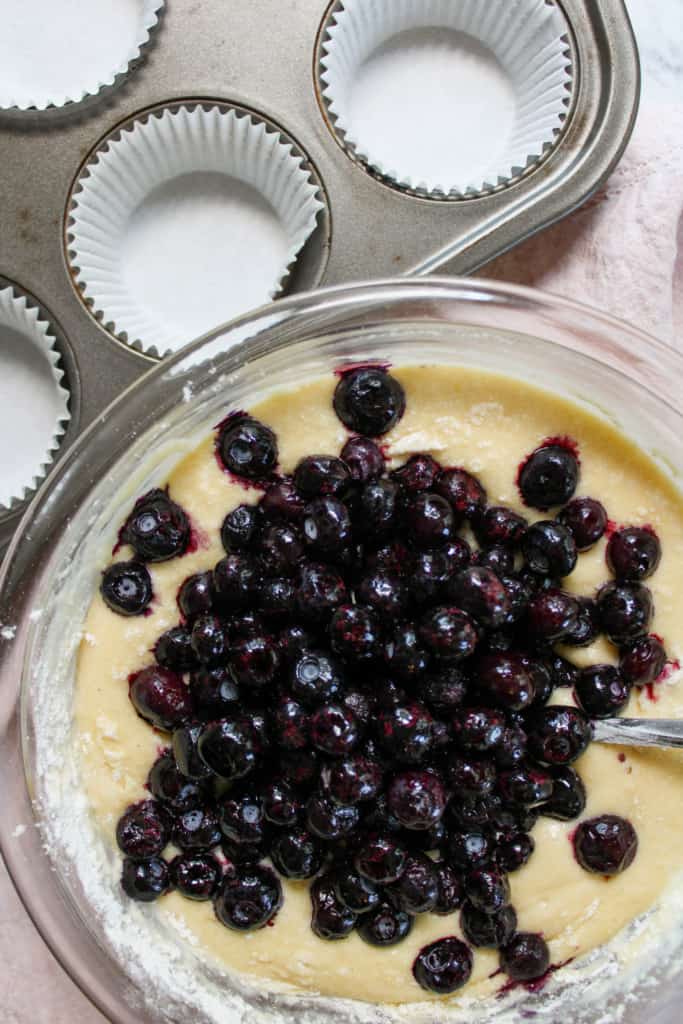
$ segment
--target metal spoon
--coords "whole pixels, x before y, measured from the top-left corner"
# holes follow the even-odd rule
[[[605,743],[634,746],[648,746],[668,748],[675,747],[683,747],[683,719],[670,719],[612,718],[592,721],[594,740]]]

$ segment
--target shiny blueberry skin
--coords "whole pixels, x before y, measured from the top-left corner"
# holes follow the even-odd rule
[[[643,527],[627,527],[613,533],[607,545],[606,558],[608,566],[618,580],[633,582],[649,578],[658,568],[661,558],[661,547],[659,539],[651,528]]]
[[[286,781],[280,778],[275,778],[262,786],[260,790],[264,817],[269,823],[282,828],[291,828],[296,825],[302,814],[302,804],[295,791]]]
[[[448,500],[455,514],[460,518],[471,518],[482,512],[485,508],[487,497],[486,491],[478,479],[462,468],[451,468],[445,470],[438,476],[434,486],[434,490]]]
[[[311,632],[299,624],[293,624],[283,628],[277,635],[278,646],[283,663],[287,666],[291,665],[303,651],[313,646],[313,638]]]
[[[478,566],[470,566],[457,573],[448,583],[448,593],[454,602],[487,629],[496,629],[506,622],[511,609],[507,591],[498,576],[489,568]]]
[[[305,500],[298,492],[291,478],[285,477],[267,487],[259,505],[260,510],[267,519],[271,521],[282,520],[297,523],[302,519],[305,506]]]
[[[390,620],[400,617],[405,610],[409,600],[409,591],[407,585],[397,576],[386,570],[379,569],[363,578],[355,589],[356,596],[359,601],[373,609],[377,614]]]
[[[282,905],[283,899],[281,884],[276,875],[270,869],[257,865],[246,865],[240,870],[225,876],[214,901],[214,907],[217,918],[227,927],[234,930],[247,931],[264,927],[275,915]]]
[[[191,674],[189,688],[197,717],[205,722],[231,715],[236,712],[240,696],[238,687],[226,668],[202,666]]]
[[[464,897],[464,891],[460,876],[451,866],[444,861],[434,863],[438,885],[437,899],[432,912],[438,915],[444,916],[451,914],[462,905]]]
[[[186,778],[198,781],[206,778],[211,774],[209,769],[204,763],[199,755],[197,746],[203,727],[200,723],[194,723],[177,728],[173,734],[173,752],[176,764],[179,770]]]
[[[372,882],[363,876],[351,865],[345,863],[334,874],[334,887],[337,898],[343,905],[356,914],[366,913],[380,904],[381,897],[380,889]]]
[[[278,447],[276,437],[272,430],[251,416],[231,416],[220,430],[217,440],[217,450],[226,469],[238,476],[253,480],[265,480],[271,476],[276,467],[278,459]]]
[[[199,782],[189,779],[180,772],[173,756],[167,751],[155,761],[149,773],[147,784],[152,796],[169,807],[171,811],[181,812],[201,806],[204,800],[204,794]]]
[[[359,533],[369,541],[381,542],[394,528],[398,519],[400,488],[394,481],[385,478],[375,481],[371,481],[364,485],[361,491],[355,520]]]
[[[215,595],[213,577],[212,572],[202,572],[188,577],[181,585],[178,591],[177,602],[181,614],[186,621],[191,623],[200,616],[210,615],[214,607]]]
[[[117,824],[116,837],[119,848],[125,856],[138,860],[154,857],[162,852],[168,841],[168,830],[166,820],[159,804],[153,800],[146,800],[129,806]]]
[[[511,941],[516,931],[517,923],[517,916],[513,907],[509,905],[505,906],[498,912],[492,915],[486,914],[469,902],[465,902],[462,908],[460,920],[463,933],[468,942],[476,948],[503,948]]]
[[[248,790],[244,791],[232,789],[220,806],[220,826],[224,836],[234,843],[254,846],[262,844],[266,836],[268,827],[265,817],[262,799],[259,795]]]
[[[284,578],[262,580],[258,588],[258,608],[260,614],[270,627],[285,622],[291,615],[291,611],[295,603],[296,590],[292,580]]]
[[[385,458],[379,446],[369,438],[360,436],[350,437],[345,444],[340,454],[343,461],[347,466],[353,480],[359,483],[364,483],[379,478],[385,470]]]
[[[146,668],[137,673],[131,678],[129,691],[130,699],[138,714],[152,725],[164,731],[172,731],[191,717],[193,712],[191,697],[188,688],[180,676],[168,669],[155,665]]]
[[[280,665],[280,657],[278,649],[273,639],[262,635],[257,635],[239,640],[232,645],[229,658],[229,666],[233,677],[239,686],[246,689],[257,690],[264,687],[273,682],[278,672]]]
[[[528,661],[521,656],[510,653],[500,653],[481,656],[476,663],[477,680],[481,691],[486,700],[495,707],[518,711],[525,710],[533,701],[536,693],[533,676]]]
[[[292,879],[307,879],[315,876],[322,866],[324,861],[324,851],[319,841],[309,832],[301,827],[279,833],[272,841],[270,847],[270,856],[278,872],[285,877]]]
[[[445,549],[431,551],[417,551],[412,554],[409,575],[409,586],[403,584],[403,593],[411,598],[416,604],[421,605],[435,601],[444,594],[446,584],[452,574],[452,564]]]
[[[300,567],[297,596],[297,608],[303,620],[316,624],[322,624],[329,620],[335,608],[348,601],[348,593],[342,577],[332,568],[324,564],[310,563]]]
[[[383,782],[383,768],[378,762],[359,754],[355,754],[344,758],[331,767],[327,787],[329,794],[335,802],[348,805],[374,799],[381,790]]]
[[[557,520],[572,532],[578,552],[582,552],[588,550],[604,535],[608,520],[606,511],[603,505],[596,499],[588,498],[575,498],[562,508],[557,516]]]
[[[554,687],[573,687],[576,683],[580,670],[572,663],[560,655],[554,653],[545,661],[549,669],[552,681]]]
[[[121,883],[123,890],[128,897],[139,902],[152,902],[170,891],[171,881],[167,863],[159,857],[154,857],[144,860],[124,859],[122,868]]]
[[[332,496],[324,496],[313,500],[307,505],[302,524],[304,541],[308,549],[313,555],[337,561],[341,559],[352,538],[351,520],[346,504]]]
[[[419,635],[427,650],[442,663],[457,663],[471,656],[475,651],[479,638],[478,630],[470,616],[459,608],[451,606],[439,606],[426,613],[422,618],[419,627]]]
[[[242,553],[231,553],[217,563],[212,574],[217,605],[225,612],[234,613],[248,609],[253,602],[255,596],[258,577],[257,567],[255,562],[250,555]]]
[[[628,702],[631,687],[623,678],[619,670],[610,665],[602,664],[590,666],[582,670],[575,687],[575,694],[579,705],[591,718],[606,718],[618,715]]]
[[[660,676],[666,666],[667,656],[663,644],[658,638],[650,635],[642,637],[628,643],[621,649],[619,667],[623,678],[632,685],[643,686],[653,682]]]
[[[343,683],[343,674],[341,668],[334,657],[321,650],[309,649],[301,652],[291,667],[289,677],[292,694],[305,705],[314,705],[329,702],[337,695]]]
[[[497,781],[498,792],[502,797],[505,804],[518,804],[531,807],[540,804],[549,799],[552,793],[553,783],[552,777],[544,770],[525,767],[518,767],[509,771],[499,773]]]
[[[397,881],[403,873],[407,862],[408,852],[405,846],[398,840],[387,834],[371,834],[363,837],[354,855],[354,865],[362,876],[379,885],[386,885]]]
[[[631,865],[636,855],[638,847],[638,836],[630,821],[615,815],[605,814],[582,822],[575,831],[573,839],[575,855],[580,865],[587,871],[609,876],[619,874]]]
[[[482,828],[465,830],[451,830],[447,846],[448,862],[457,869],[466,870],[487,864],[491,859],[493,852],[492,844]]]
[[[566,636],[571,634],[578,626],[580,608],[577,598],[557,588],[553,587],[536,594],[529,603],[527,614],[527,624],[532,637],[535,641],[552,643],[560,641]]]
[[[306,790],[310,789],[317,781],[320,769],[319,758],[316,752],[311,750],[282,751],[279,758],[279,771],[283,778],[297,789]]]
[[[202,852],[207,851],[219,845],[221,841],[221,831],[217,815],[211,807],[205,806],[184,812],[176,817],[171,834],[171,841],[184,852]]]
[[[579,478],[579,464],[575,455],[566,448],[558,445],[550,445],[541,447],[532,453],[523,465],[519,474],[518,483],[521,496],[526,505],[543,510],[556,506],[566,504],[573,496]]]
[[[396,909],[388,904],[383,904],[363,915],[357,926],[359,936],[366,942],[374,946],[385,947],[397,944],[405,939],[412,929],[413,923],[412,917],[403,910]]]
[[[444,786],[438,775],[431,772],[414,770],[397,773],[392,779],[387,790],[388,805],[391,812],[405,828],[412,830],[428,830],[438,823],[445,811],[447,796]]]
[[[589,646],[597,639],[601,631],[600,618],[596,602],[592,598],[578,597],[578,613],[577,622],[574,628],[562,638],[562,642],[567,645],[577,647]]]
[[[417,763],[425,757],[432,745],[432,717],[424,705],[417,702],[411,702],[385,708],[379,713],[377,720],[377,733],[381,746],[386,753],[399,761],[407,763]]]
[[[586,805],[586,791],[583,783],[577,772],[568,766],[553,770],[553,788],[551,796],[541,809],[541,813],[545,816],[564,821],[573,820],[581,815]]]
[[[192,648],[198,661],[205,665],[218,665],[226,659],[228,648],[228,639],[224,623],[218,617],[210,615],[197,618],[192,626],[191,641]]]
[[[527,748],[527,735],[520,726],[512,725],[504,729],[503,734],[493,753],[498,767],[504,769],[510,769],[519,765],[525,759]]]
[[[505,506],[490,506],[484,511],[475,515],[471,521],[477,538],[482,546],[497,544],[516,546],[520,544],[527,527],[526,519]]]
[[[415,915],[432,911],[436,905],[439,895],[439,880],[434,862],[424,854],[418,853],[410,855],[400,879],[391,888],[391,901],[408,914]]]
[[[332,616],[329,628],[330,639],[332,650],[341,657],[353,662],[365,662],[377,659],[382,654],[380,618],[372,608],[361,605],[344,604],[337,608]]]
[[[456,521],[451,507],[446,499],[435,493],[421,492],[412,496],[406,501],[403,511],[403,519],[410,541],[415,543],[420,548],[429,549],[442,547],[455,537]]]
[[[551,520],[541,520],[529,526],[523,538],[521,546],[523,554],[529,567],[538,574],[558,578],[568,576],[575,568],[577,561],[577,549],[573,535],[569,529],[558,522]]]
[[[412,494],[432,490],[435,480],[442,469],[433,457],[425,453],[417,453],[409,458],[408,461],[391,473],[391,478],[398,482],[405,494]]]
[[[540,934],[517,932],[501,952],[500,960],[503,971],[515,982],[527,982],[539,979],[545,975],[550,966],[550,953],[546,942]]]
[[[264,573],[272,577],[289,577],[294,575],[301,564],[304,553],[304,544],[299,530],[290,523],[273,523],[264,530],[259,543],[259,554],[261,566]]]
[[[535,849],[535,842],[533,837],[524,832],[516,832],[497,842],[495,853],[495,862],[502,870],[509,873],[518,870],[528,862]]]
[[[174,887],[182,896],[195,901],[207,901],[211,899],[217,890],[222,876],[221,867],[213,856],[199,854],[184,854],[176,857],[169,865],[170,876]]]
[[[293,473],[293,481],[297,490],[307,499],[328,495],[339,495],[348,489],[351,477],[350,470],[343,460],[334,456],[322,455],[310,455],[300,460]]]
[[[472,954],[467,945],[455,937],[450,936],[438,940],[424,947],[415,959],[412,970],[414,978],[423,989],[441,995],[446,995],[456,991],[466,984],[470,977],[473,964]]]
[[[357,806],[337,804],[326,796],[320,793],[311,795],[306,805],[306,822],[308,830],[319,838],[328,841],[337,841],[349,835],[357,828],[360,818]]]
[[[473,557],[473,563],[478,566],[490,569],[499,577],[511,574],[514,570],[514,555],[509,547],[499,544],[495,544],[478,550]]]
[[[447,767],[447,779],[454,792],[459,798],[474,799],[485,797],[493,791],[496,777],[496,770],[495,763],[489,758],[475,758],[457,755],[449,752]]]
[[[226,779],[237,779],[242,778],[252,771],[257,762],[256,746],[253,728],[249,723],[238,718],[226,718],[203,726],[198,743],[198,751],[205,764],[216,774]]]
[[[457,709],[454,715],[452,723],[454,737],[458,746],[465,752],[484,754],[495,751],[502,742],[507,724],[504,714],[496,709],[480,708]]]
[[[326,704],[316,709],[311,715],[310,724],[311,739],[313,746],[322,753],[332,757],[343,757],[351,752],[358,743],[361,731],[356,717],[351,710],[338,704]]]
[[[364,367],[344,373],[336,387],[333,400],[334,409],[339,418],[349,430],[371,437],[382,436],[394,427],[405,413],[405,394],[399,381],[385,370],[379,367]]]
[[[647,632],[654,611],[651,591],[641,583],[615,583],[604,584],[597,593],[598,610],[602,627],[610,640],[618,645],[626,643]]]
[[[591,740],[591,727],[585,715],[578,709],[558,705],[541,707],[530,712],[528,722],[528,738],[530,755],[543,764],[554,766],[569,764],[578,758],[585,750]]]
[[[154,647],[154,654],[158,664],[166,668],[179,672],[189,671],[197,667],[197,659],[192,645],[190,632],[184,626],[177,626],[168,630],[159,637]]]
[[[172,501],[166,491],[159,489],[153,489],[138,500],[123,527],[121,533],[121,540],[131,545],[139,558],[145,562],[161,562],[184,554],[190,541],[190,523],[183,509],[176,503]]]
[[[479,867],[469,871],[465,878],[465,892],[469,903],[477,909],[487,914],[497,914],[510,902],[510,887],[506,875],[495,868]]]
[[[321,876],[314,881],[311,887],[310,892],[312,907],[312,916],[311,927],[313,931],[319,938],[330,941],[341,940],[350,934],[356,926],[357,918],[355,914],[338,899],[335,891],[334,878],[331,874]]]
[[[226,553],[230,553],[234,551],[247,551],[253,547],[258,535],[261,519],[258,508],[252,505],[241,504],[229,512],[224,518],[221,529],[221,540]]]
[[[153,597],[152,582],[148,569],[141,562],[131,561],[116,562],[103,572],[100,589],[103,600],[112,611],[122,616],[134,616],[143,614],[148,607]]]
[[[468,687],[468,678],[458,667],[451,665],[440,666],[438,670],[423,677],[418,681],[417,696],[430,709],[440,715],[448,716],[451,712],[462,705],[467,695]]]
[[[283,695],[274,707],[271,718],[271,727],[273,739],[277,746],[286,750],[302,750],[308,747],[310,742],[310,729],[309,714],[302,704],[290,696]]]
[[[429,666],[429,657],[421,643],[414,624],[407,622],[397,626],[386,643],[384,657],[390,673],[402,682],[410,682],[420,676]]]

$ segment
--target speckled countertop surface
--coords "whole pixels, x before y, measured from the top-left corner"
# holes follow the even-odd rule
[[[605,188],[576,214],[521,246],[487,267],[481,276],[536,286],[557,294],[587,302],[634,323],[683,351],[683,45],[683,0],[630,0],[629,6],[641,52],[644,76],[642,105],[634,136],[622,161]],[[105,1020],[66,977],[37,935],[0,862],[0,1018],[4,1024],[100,1024]]]

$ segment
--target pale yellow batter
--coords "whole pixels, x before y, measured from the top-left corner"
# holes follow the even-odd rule
[[[523,512],[514,480],[518,462],[548,436],[569,434],[579,442],[582,463],[578,494],[602,499],[612,520],[624,524],[651,523],[661,538],[663,557],[657,573],[648,581],[655,598],[654,629],[663,637],[670,658],[683,660],[683,499],[644,454],[615,430],[572,404],[512,379],[466,369],[415,367],[393,370],[406,389],[406,415],[386,439],[396,464],[415,451],[430,451],[443,465],[463,465],[482,478],[491,503],[505,503]],[[510,876],[520,930],[544,932],[555,964],[574,958],[607,941],[628,922],[654,903],[670,878],[683,867],[683,754],[628,750],[620,761],[618,748],[593,744],[577,764],[588,791],[587,816],[608,812],[626,816],[639,832],[639,852],[629,870],[609,880],[584,872],[574,860],[569,834],[577,825],[541,818],[533,831],[537,849],[526,867]],[[169,480],[171,496],[186,509],[211,546],[151,569],[156,599],[151,616],[130,620],[111,613],[97,595],[89,612],[79,662],[75,708],[76,738],[82,750],[83,778],[96,820],[113,844],[115,823],[127,804],[146,796],[143,784],[161,738],[136,715],[128,698],[127,676],[152,661],[150,650],[159,634],[179,621],[175,600],[178,587],[188,575],[213,566],[223,556],[218,532],[227,510],[246,500],[258,501],[259,493],[234,485],[213,458],[213,436],[175,469]],[[151,914],[173,914],[197,937],[206,954],[235,970],[329,995],[389,1003],[420,1001],[431,998],[413,980],[410,965],[423,944],[460,931],[458,917],[419,916],[407,941],[386,950],[368,946],[355,934],[340,942],[325,943],[311,933],[308,883],[284,882],[285,902],[272,927],[245,935],[226,930],[215,918],[210,904],[191,902],[174,893],[147,910]],[[289,472],[306,453],[338,453],[348,435],[331,408],[335,380],[331,375],[290,393],[277,393],[249,410],[277,432],[282,470]],[[657,690],[657,703],[635,689],[626,715],[683,718],[683,680],[676,670]],[[604,540],[582,556],[567,586],[586,595],[608,577]],[[496,951],[477,950],[467,996],[492,992],[501,986]],[[590,648],[565,652],[577,663],[616,662],[616,650],[602,641]],[[566,691],[558,691],[551,702],[570,700]],[[458,1001],[459,993],[442,1002]]]

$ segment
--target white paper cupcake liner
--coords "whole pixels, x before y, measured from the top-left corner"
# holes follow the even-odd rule
[[[165,0],[16,0],[10,0],[11,11],[4,11],[0,33],[0,109],[25,111],[58,108],[81,102],[114,85],[117,79],[128,72],[150,40],[150,34],[158,23]]]
[[[555,0],[342,0],[329,16],[329,23],[322,41],[319,71],[323,96],[333,125],[346,149],[374,172],[398,187],[439,198],[459,198],[500,188],[534,165],[554,146],[566,120],[571,95],[572,73],[568,25]],[[511,131],[507,140],[496,144],[496,150],[470,170],[461,168],[459,176],[446,179],[442,169],[435,173],[429,165],[415,169],[422,156],[412,151],[411,168],[390,166],[378,139],[358,133],[351,102],[352,91],[364,64],[384,46],[406,32],[441,28],[470,38],[496,58],[509,82],[514,102]],[[453,95],[453,123],[434,127],[440,133],[457,132],[459,95]],[[411,144],[410,120],[399,131],[407,147]],[[467,149],[468,139],[466,132],[457,142]],[[418,112],[420,119],[431,117],[428,109]]]
[[[295,259],[314,230],[322,203],[311,175],[290,142],[253,115],[224,107],[181,106],[138,120],[111,141],[84,170],[73,192],[67,238],[68,257],[78,286],[91,310],[115,336],[147,353],[160,356],[176,350],[212,328],[275,297],[283,287]]]
[[[63,385],[63,374],[58,364],[59,358],[50,324],[40,317],[39,311],[12,287],[0,288],[0,432],[4,455],[0,460],[0,512],[6,512],[25,500],[45,477],[69,422],[69,394]]]

